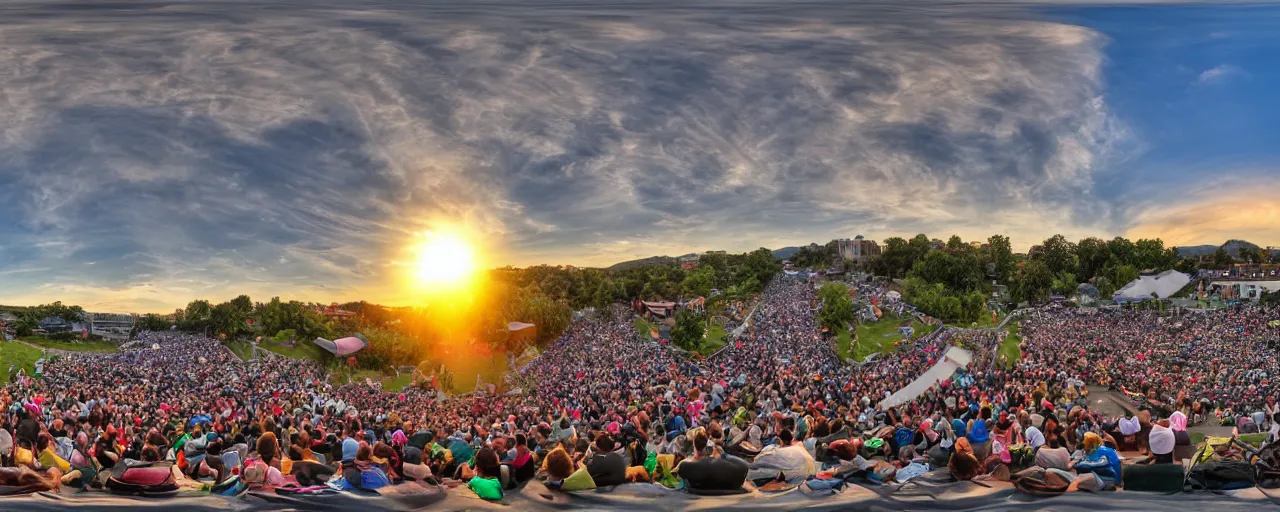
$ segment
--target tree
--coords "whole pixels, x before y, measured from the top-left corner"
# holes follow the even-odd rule
[[[1108,278],[1104,276],[1097,277],[1095,285],[1099,292],[1099,297],[1103,299],[1111,299],[1116,289],[1114,283]]]
[[[914,263],[913,252],[908,241],[900,237],[890,237],[885,240],[885,245],[879,258],[874,262],[873,271],[878,274],[894,278],[903,277],[911,268]]]
[[[1234,261],[1233,259],[1224,247],[1220,246],[1214,253],[1213,260],[1215,267],[1221,269],[1229,267]]]
[[[946,244],[946,249],[951,252],[963,252],[971,250],[972,248],[969,244],[965,243],[958,235],[952,235],[948,240]]]
[[[1009,237],[1001,235],[992,235],[988,240],[991,261],[995,267],[997,278],[1002,282],[1007,282],[1014,265],[1014,258]]]
[[[1108,250],[1114,258],[1120,264],[1133,264],[1134,258],[1135,248],[1134,244],[1127,239],[1122,237],[1116,237],[1107,242]]]
[[[208,300],[194,300],[189,303],[184,312],[184,325],[182,326],[185,330],[194,331],[202,330],[210,326],[210,322],[212,311],[212,307]]]
[[[1108,268],[1104,269],[1104,273],[1110,280],[1117,289],[1121,288],[1138,278],[1141,272],[1135,267],[1127,264],[1123,265],[1108,266]]]
[[[694,351],[699,347],[702,341],[704,333],[704,326],[703,319],[696,313],[687,309],[682,309],[676,316],[676,323],[674,327],[671,331],[671,337],[672,341],[676,346],[689,351]]]
[[[1087,282],[1100,274],[1112,256],[1106,241],[1095,237],[1082,239],[1076,246],[1079,266],[1078,279],[1082,282]]]
[[[818,294],[823,303],[819,313],[819,318],[821,322],[831,333],[835,333],[842,329],[853,320],[854,312],[852,302],[849,296],[849,289],[844,283],[833,282],[822,285]]]
[[[1258,247],[1240,246],[1238,252],[1240,259],[1251,264],[1260,264],[1266,262],[1268,258],[1265,252],[1262,248]]]
[[[1053,279],[1051,288],[1054,293],[1067,297],[1073,295],[1077,287],[1076,277],[1072,274],[1068,272],[1062,272]]]
[[[1189,274],[1195,274],[1198,269],[1198,262],[1193,258],[1180,258],[1174,268],[1177,271]]]
[[[1032,259],[1026,263],[1022,270],[1021,278],[1018,284],[1019,295],[1024,299],[1031,302],[1042,302],[1048,299],[1053,286],[1053,274],[1043,259]]]
[[[1176,256],[1171,256],[1171,251],[1166,251],[1162,239],[1139,239],[1134,246],[1133,260],[1127,262],[1142,270],[1162,271],[1172,267],[1176,261]]]
[[[1043,242],[1040,258],[1048,268],[1052,275],[1057,275],[1063,272],[1075,273],[1077,265],[1076,245],[1067,240],[1063,235],[1059,234],[1051,237]]]
[[[697,267],[686,274],[681,286],[685,293],[695,297],[702,296],[704,297],[710,294],[710,290],[715,287],[715,275],[714,270],[708,267]]]

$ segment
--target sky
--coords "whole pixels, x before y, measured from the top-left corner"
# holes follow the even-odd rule
[[[254,298],[411,304],[404,268],[421,233],[453,230],[474,240],[487,266],[549,264],[600,266],[646,256],[798,245],[861,234],[873,239],[919,234],[977,240],[1002,232],[1019,251],[1052,235],[1160,237],[1169,245],[1219,244],[1231,237],[1280,246],[1280,65],[1280,6],[1020,3],[683,1],[677,2],[308,2],[0,1],[0,304],[31,304],[61,300],[94,311],[166,312],[199,297],[222,302],[244,292]]]

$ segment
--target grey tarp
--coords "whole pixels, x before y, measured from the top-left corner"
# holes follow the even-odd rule
[[[197,496],[169,498],[126,498],[97,493],[80,493],[73,496],[53,494],[0,498],[0,509],[39,511],[93,510],[139,511],[144,510],[357,510],[364,512],[424,510],[495,510],[516,511],[569,510],[661,510],[665,512],[688,510],[884,510],[1024,511],[1035,510],[1082,511],[1111,510],[1185,510],[1250,511],[1274,507],[1272,499],[1280,500],[1280,491],[1271,499],[1257,489],[1230,492],[1228,496],[1202,493],[1168,495],[1153,493],[1116,491],[1097,494],[1074,492],[1051,498],[1037,498],[1016,491],[1005,482],[951,482],[945,469],[918,477],[908,484],[867,487],[848,485],[841,493],[805,493],[799,488],[779,493],[754,492],[737,496],[700,497],[650,484],[631,484],[608,489],[568,493],[552,492],[536,481],[506,495],[500,503],[485,502],[464,488],[448,491],[411,485],[391,487],[376,495],[347,493],[309,497],[287,497],[255,492],[240,498]]]

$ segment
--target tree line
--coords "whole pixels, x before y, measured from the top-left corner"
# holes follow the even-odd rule
[[[904,298],[925,313],[948,321],[971,322],[983,314],[984,306],[996,284],[1008,287],[1010,302],[1044,302],[1054,295],[1071,296],[1084,282],[1093,285],[1102,298],[1109,298],[1121,287],[1137,278],[1142,271],[1159,272],[1172,269],[1192,274],[1201,267],[1229,265],[1233,258],[1221,247],[1211,262],[1202,263],[1194,258],[1180,258],[1174,248],[1165,246],[1161,239],[1140,239],[1135,242],[1123,237],[1108,240],[1092,237],[1073,242],[1059,234],[1045,240],[1026,255],[1013,253],[1009,237],[994,234],[981,246],[975,247],[954,236],[944,243],[920,233],[909,240],[899,237],[886,238],[881,256],[869,262],[869,269],[876,274],[905,279],[903,288]],[[1245,260],[1260,259],[1261,251],[1241,250]]]

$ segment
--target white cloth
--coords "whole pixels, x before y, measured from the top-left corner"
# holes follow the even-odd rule
[[[1160,455],[1168,454],[1173,452],[1176,441],[1175,435],[1171,429],[1170,429],[1157,424],[1152,427],[1150,434],[1150,447],[1153,454]]]
[[[1042,432],[1036,427],[1033,426],[1026,429],[1025,434],[1029,447],[1034,450],[1047,443]]]
[[[1119,422],[1119,428],[1122,435],[1127,436],[1135,435],[1137,433],[1141,430],[1141,422],[1135,417],[1131,417],[1129,418],[1121,418]]]

